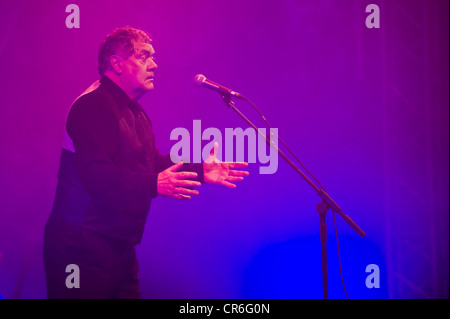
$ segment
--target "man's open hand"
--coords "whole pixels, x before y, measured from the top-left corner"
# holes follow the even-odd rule
[[[177,199],[191,199],[191,195],[198,195],[199,191],[186,188],[184,187],[195,187],[201,186],[201,183],[196,181],[188,180],[190,178],[196,178],[198,173],[192,172],[176,172],[183,164],[183,162],[180,162],[170,167],[158,174],[157,181],[157,189],[158,195],[169,197]]]
[[[219,143],[215,142],[213,147],[208,158],[203,164],[204,175],[204,179],[206,183],[223,185],[232,188],[236,188],[236,185],[231,182],[238,182],[243,180],[244,176],[248,176],[249,172],[245,171],[233,170],[234,168],[247,167],[249,163],[243,162],[222,162],[218,160],[216,156]]]

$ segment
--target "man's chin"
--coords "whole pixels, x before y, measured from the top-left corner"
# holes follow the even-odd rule
[[[136,95],[136,99],[139,99],[147,93],[153,90],[154,89],[153,85],[142,85],[141,87],[135,90]]]
[[[146,83],[144,86],[144,90],[149,91],[153,90],[154,88],[153,82],[151,83]]]

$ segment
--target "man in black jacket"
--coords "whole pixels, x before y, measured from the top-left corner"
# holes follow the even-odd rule
[[[235,182],[241,181],[249,172],[232,169],[247,166],[247,163],[226,163],[218,161],[214,152],[204,164],[173,164],[169,155],[163,157],[157,150],[150,120],[136,100],[154,88],[154,77],[157,66],[153,58],[154,50],[150,38],[145,32],[129,27],[115,29],[105,40],[99,51],[99,72],[102,77],[75,100],[68,113],[65,138],[61,155],[57,189],[53,209],[46,225],[44,240],[44,262],[47,284],[47,294],[49,298],[139,298],[138,264],[134,247],[141,241],[152,198],[158,195],[185,200],[199,194],[197,188],[204,182],[219,184],[229,187],[236,187]]]

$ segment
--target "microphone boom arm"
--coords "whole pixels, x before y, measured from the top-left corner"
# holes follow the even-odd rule
[[[292,162],[286,155],[283,151],[279,149],[277,145],[276,145],[251,122],[244,114],[237,109],[229,94],[222,95],[222,97],[224,102],[229,108],[233,110],[246,122],[262,137],[266,140],[266,143],[271,147],[298,173],[316,192],[321,199],[336,213],[342,216],[345,221],[362,237],[366,237],[366,233],[347,215],[343,212],[341,208],[328,194],[325,190],[321,189],[311,181],[311,179]]]

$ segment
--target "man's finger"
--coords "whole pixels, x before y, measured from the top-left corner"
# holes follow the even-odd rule
[[[171,166],[167,169],[168,171],[173,172],[177,171],[183,164],[183,163],[181,160],[180,162]]]
[[[200,187],[201,185],[201,183],[196,181],[184,180],[179,180],[176,182],[177,186],[188,187]]]
[[[176,187],[175,190],[178,194],[183,195],[192,195],[196,196],[200,194],[199,193],[197,190],[191,190],[184,188],[180,187]]]
[[[226,181],[222,181],[222,182],[221,184],[227,187],[232,188],[236,188],[236,185]]]
[[[175,177],[180,180],[181,180],[189,178],[196,178],[198,176],[197,173],[193,172],[177,172],[179,173],[175,173]]]
[[[181,194],[174,194],[172,197],[176,199],[185,200],[190,200],[191,198],[190,196]]]
[[[247,167],[248,165],[248,163],[246,162],[230,162],[228,163],[227,163],[229,167],[230,168],[234,168]]]
[[[228,181],[233,182],[238,182],[243,180],[244,179],[243,177],[233,176],[229,176],[225,179]]]
[[[231,170],[227,173],[231,176],[249,176],[249,172],[247,171],[241,171]]]

